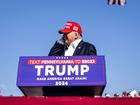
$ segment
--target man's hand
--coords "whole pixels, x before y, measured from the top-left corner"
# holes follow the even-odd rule
[[[57,39],[57,43],[64,45],[65,43],[64,38],[62,36],[58,41]]]

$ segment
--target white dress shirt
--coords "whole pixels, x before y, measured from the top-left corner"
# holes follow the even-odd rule
[[[78,39],[76,40],[70,44],[67,50],[66,50],[64,55],[67,56],[73,56],[75,50],[78,45],[82,39]]]

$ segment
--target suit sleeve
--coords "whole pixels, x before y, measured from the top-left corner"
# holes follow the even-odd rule
[[[64,45],[60,44],[56,41],[52,48],[51,49],[48,55],[49,56],[62,56],[62,55],[64,52]]]
[[[88,52],[88,55],[95,55],[96,57],[97,53],[96,49],[94,45],[90,45]]]

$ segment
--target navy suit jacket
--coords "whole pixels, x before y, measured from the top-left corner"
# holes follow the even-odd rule
[[[97,52],[95,46],[87,42],[85,42],[82,40],[78,45],[75,50],[73,56],[81,56],[88,55],[86,56],[91,55],[97,55]],[[64,56],[64,53],[67,48],[65,45],[59,44],[57,41],[51,49],[48,55],[49,56]]]
[[[75,87],[70,86],[66,87],[58,86],[60,87],[43,87],[43,95],[46,96],[68,96],[66,95],[71,96],[76,96],[74,95],[79,96],[79,95],[82,96],[92,96],[93,94],[93,93],[89,91],[90,92],[86,92],[89,90],[80,87],[78,86],[73,86]],[[74,52],[73,56],[77,56],[92,55],[97,55],[96,48],[95,49],[94,45],[91,44],[83,41],[81,41],[76,48]],[[51,49],[48,55],[51,56],[64,56],[64,53],[67,48],[67,47],[63,45],[58,43],[57,41]]]

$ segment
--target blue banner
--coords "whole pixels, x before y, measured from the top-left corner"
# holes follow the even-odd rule
[[[87,86],[106,85],[105,63],[105,59],[104,56],[21,56],[19,60],[18,73],[17,82],[17,86]]]

